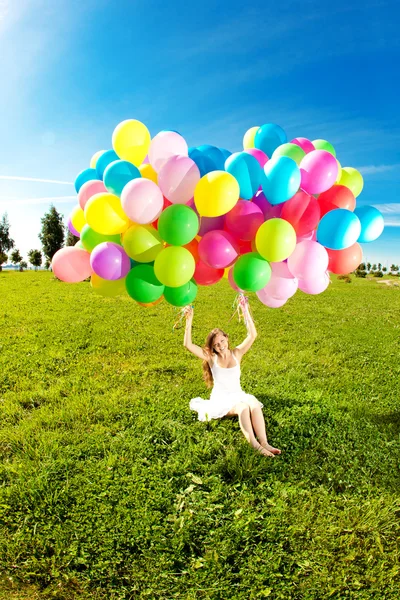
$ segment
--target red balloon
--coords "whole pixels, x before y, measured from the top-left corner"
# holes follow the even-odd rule
[[[206,286],[214,284],[221,280],[224,274],[224,269],[217,269],[207,266],[203,261],[199,260],[196,266],[195,272],[193,278],[198,285]]]
[[[289,222],[293,227],[299,236],[305,235],[315,229],[320,219],[320,210],[318,202],[314,197],[302,190],[299,190],[293,197],[284,203],[281,214],[281,218]]]
[[[357,242],[351,246],[342,250],[335,250],[327,249],[329,259],[328,270],[329,271],[335,274],[346,274],[350,273],[356,269],[362,261],[362,248]]]
[[[340,208],[354,211],[356,204],[356,200],[354,195],[349,188],[342,185],[334,185],[328,190],[320,194],[318,198],[318,203],[320,207],[321,214],[321,218],[328,212],[335,209]]]

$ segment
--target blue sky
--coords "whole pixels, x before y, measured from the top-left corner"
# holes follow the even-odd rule
[[[144,121],[153,136],[162,129],[178,129],[190,146],[208,143],[239,151],[246,129],[272,121],[284,127],[289,140],[298,136],[327,139],[335,146],[340,164],[358,168],[364,175],[364,189],[356,204],[373,204],[382,210],[387,227],[377,242],[363,245],[365,260],[400,263],[400,121],[398,117],[400,42],[397,25],[400,11],[395,2],[376,1],[323,3],[314,1],[291,2],[255,1],[248,4],[234,0],[225,5],[205,0],[201,3],[109,0],[0,0],[0,200],[0,215],[7,211],[11,224],[11,233],[23,255],[31,248],[39,248],[40,219],[52,203],[67,217],[76,202],[73,185],[69,185],[97,150],[111,148],[112,130],[123,119],[134,118]],[[64,183],[42,183],[11,178],[47,179]]]

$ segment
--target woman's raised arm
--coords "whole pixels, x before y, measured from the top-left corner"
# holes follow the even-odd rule
[[[184,347],[197,357],[203,360],[207,359],[206,355],[201,347],[197,345],[192,343],[192,329],[193,313],[193,309],[191,306],[187,306],[185,309],[186,322],[184,338]]]

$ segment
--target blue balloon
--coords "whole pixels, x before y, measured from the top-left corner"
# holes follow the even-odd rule
[[[228,159],[232,154],[232,152],[226,149],[222,148],[219,148],[220,151],[223,155],[226,162],[227,157]]]
[[[141,178],[141,174],[138,168],[128,161],[124,160],[118,160],[109,164],[105,169],[103,177],[104,184],[108,191],[118,196],[120,196],[125,185],[130,181],[137,178]]]
[[[299,190],[301,178],[300,170],[297,164],[289,157],[282,156],[270,159],[264,166],[264,171],[265,175],[262,179],[261,183],[263,191],[267,199],[271,204],[275,205],[283,203],[294,196],[295,193]]]
[[[240,190],[240,198],[247,200],[251,199],[259,189],[264,173],[259,163],[256,158],[249,154],[244,152],[238,152],[231,155],[225,162],[225,170],[232,175],[233,175],[239,184]]]
[[[224,166],[225,160],[224,156],[220,149],[215,146],[209,145],[202,145],[198,147],[199,151],[208,158],[211,159],[215,166],[215,170],[224,170]]]
[[[96,164],[97,178],[103,180],[104,171],[110,163],[119,160],[120,158],[114,150],[108,150],[103,153],[98,159]]]
[[[372,206],[361,206],[354,209],[354,214],[360,219],[361,225],[361,233],[357,241],[361,243],[367,243],[375,240],[382,234],[384,227],[384,219],[379,210]]]
[[[341,250],[352,246],[359,238],[361,230],[361,224],[357,215],[346,209],[334,209],[325,214],[322,218],[318,226],[317,231],[316,238],[319,243],[329,249],[336,250]]]
[[[196,164],[199,169],[201,177],[202,177],[210,172],[217,170],[215,165],[213,161],[208,157],[196,148],[189,148],[189,156]]]
[[[96,169],[91,168],[87,168],[80,172],[77,176],[74,183],[77,194],[78,193],[83,184],[91,180],[98,180],[98,176],[96,170]]]
[[[254,138],[254,144],[255,148],[262,150],[270,159],[275,149],[281,145],[287,142],[287,138],[286,134],[283,129],[279,126],[275,124],[263,124],[257,131]]]

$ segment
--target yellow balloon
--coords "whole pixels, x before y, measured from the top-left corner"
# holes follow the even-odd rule
[[[215,217],[223,215],[229,212],[236,204],[239,198],[240,190],[238,182],[233,175],[224,171],[212,171],[202,177],[196,186],[194,193],[194,199],[197,210],[201,216],[211,217]]]
[[[139,121],[131,119],[122,122],[115,128],[112,137],[112,143],[114,150],[121,159],[129,161],[138,167],[141,165],[149,149],[151,138],[150,134],[146,126]]]
[[[126,253],[134,260],[141,263],[152,262],[164,248],[163,242],[159,233],[152,225],[146,225],[132,224],[124,234],[122,242]]]
[[[150,164],[143,164],[139,166],[139,170],[142,176],[142,178],[146,178],[152,181],[157,184],[158,182],[158,177],[156,172]]]
[[[358,197],[362,190],[364,182],[361,173],[357,170],[351,167],[343,167],[342,170],[342,174],[338,184],[343,185],[352,191],[355,197]]]
[[[125,280],[126,278],[115,280],[106,280],[93,273],[91,276],[90,284],[94,291],[99,294],[106,297],[113,297],[118,295],[122,295],[126,293]]]
[[[124,232],[128,228],[130,223],[129,219],[122,208],[120,199],[115,195],[108,193],[99,193],[91,197],[85,206],[84,213],[88,225],[97,232],[104,235],[113,235]]]
[[[338,168],[338,174],[337,178],[335,182],[338,185],[341,178],[342,172],[342,168],[340,162],[336,159],[337,160]]]
[[[258,126],[254,127],[253,127],[246,131],[246,132],[243,139],[243,146],[244,150],[249,149],[255,148],[254,143],[255,134],[259,128]]]
[[[97,162],[100,157],[105,151],[106,150],[100,150],[93,155],[90,161],[90,168],[96,168]]]
[[[80,233],[86,223],[86,221],[83,210],[82,209],[79,205],[76,205],[72,211],[70,216],[71,222],[74,228]]]
[[[224,271],[223,277],[227,279],[228,279],[229,272],[231,267],[227,268],[225,268]]]

